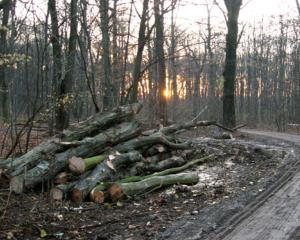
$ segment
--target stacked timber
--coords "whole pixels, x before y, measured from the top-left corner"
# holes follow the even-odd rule
[[[0,162],[0,169],[10,176],[10,185],[11,191],[18,194],[45,186],[41,189],[49,189],[51,200],[55,202],[68,198],[76,202],[81,202],[88,199],[98,203],[103,203],[107,198],[114,201],[124,197],[146,193],[155,189],[175,184],[194,184],[198,182],[198,176],[194,172],[182,172],[196,164],[202,163],[213,156],[204,156],[199,159],[193,159],[194,151],[189,141],[184,142],[175,137],[177,133],[191,129],[198,126],[205,126],[216,125],[216,122],[202,121],[193,121],[182,124],[176,124],[158,129],[143,131],[141,125],[135,118],[142,106],[138,103],[120,107],[108,112],[101,113],[69,130],[41,144],[19,158],[11,158]]]

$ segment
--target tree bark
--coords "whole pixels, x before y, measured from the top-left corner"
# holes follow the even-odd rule
[[[60,85],[59,96],[59,107],[57,112],[56,121],[56,129],[61,130],[65,129],[69,126],[69,122],[70,114],[68,109],[69,101],[72,101],[72,96],[69,95],[72,93],[73,80],[74,76],[74,69],[76,57],[77,30],[77,24],[78,0],[72,0],[70,8],[70,34],[68,46],[67,57],[66,71],[65,76],[62,80]]]
[[[62,141],[74,141],[81,140],[85,137],[92,137],[99,133],[102,129],[108,128],[115,124],[128,120],[132,119],[132,117],[140,111],[142,105],[140,103],[119,107],[112,111],[96,115],[92,120],[84,122],[78,127],[74,130],[66,133],[66,134],[62,139]],[[60,144],[58,143],[58,139],[55,138],[41,144],[19,158],[7,160],[1,167],[8,169],[12,173],[13,171],[12,177],[20,174],[26,169],[27,171],[37,164],[41,159],[48,159],[55,154],[64,150],[65,150],[71,146]]]
[[[114,174],[121,166],[125,165],[129,165],[136,162],[143,160],[143,156],[137,151],[133,151],[128,153],[120,155],[116,155],[111,161],[109,158],[104,161],[97,166],[88,177],[77,183],[71,192],[71,199],[75,202],[80,202],[84,200],[90,192],[97,184],[98,182],[102,182],[112,178]]]
[[[123,179],[118,182],[122,183],[133,182],[141,181],[150,177],[157,176],[163,176],[171,174],[175,174],[181,172],[182,172],[187,169],[194,165],[201,163],[203,163],[208,160],[213,158],[214,157],[214,153],[210,155],[206,156],[199,159],[196,159],[189,162],[181,166],[167,169],[159,172],[156,172],[152,174],[144,176],[133,176]]]
[[[228,31],[226,37],[226,54],[224,72],[223,74],[224,78],[223,103],[223,125],[230,128],[234,127],[236,125],[235,112],[235,89],[236,67],[237,52],[238,38],[238,21],[239,13],[242,2],[242,0],[224,0],[227,10],[227,29]]]
[[[146,40],[147,40],[145,35],[146,27],[146,20],[147,20],[149,0],[144,0],[143,3],[143,9],[141,18],[139,31],[138,44],[136,56],[134,62],[133,79],[132,94],[130,102],[136,102],[138,99],[138,85],[141,75],[141,67],[143,54],[144,48],[146,44]]]
[[[163,176],[153,176],[137,182],[119,183],[114,184],[107,190],[112,200],[115,201],[125,196],[130,196],[144,194],[150,191],[156,190],[157,189],[175,184],[194,184],[198,183],[199,179],[198,174],[194,172],[184,173],[174,174]]]
[[[77,174],[81,174],[91,169],[92,169],[107,158],[107,155],[105,154],[101,154],[103,155],[100,155],[84,159],[79,157],[73,157],[69,159],[69,168],[71,171],[72,172]]]
[[[160,121],[163,125],[167,125],[167,116],[166,85],[166,68],[165,64],[164,45],[164,30],[163,17],[164,19],[163,13],[162,4],[164,0],[154,0],[154,5],[155,27],[156,31],[155,44],[155,56],[157,60],[158,86],[158,95],[159,103],[158,116]]]
[[[48,0],[48,8],[51,18],[51,29],[52,33],[51,38],[52,47],[53,61],[52,85],[52,96],[55,100],[52,103],[55,107],[57,103],[60,91],[60,86],[62,78],[62,63],[63,65],[62,56],[62,48],[59,37],[60,39],[57,11],[56,4],[56,0]],[[55,117],[56,124],[55,128],[59,130],[60,130],[60,120],[58,117],[59,115],[60,117],[59,110],[56,106],[55,110],[55,114],[57,117]]]
[[[0,116],[4,122],[8,122],[10,117],[9,106],[9,92],[5,71],[6,66],[4,64],[0,65],[0,97],[1,111]],[[7,38],[8,24],[10,12],[11,5],[11,1],[9,0],[5,0],[1,2],[1,8],[3,12],[2,15],[2,21],[1,26],[2,28],[0,32],[0,53],[2,56],[6,54],[7,54]]]
[[[47,161],[45,160],[42,161],[33,168],[24,174],[18,175],[13,173],[10,175],[14,176],[11,181],[11,188],[13,192],[20,193],[26,189],[31,188],[36,185],[42,182],[53,178],[66,167],[68,163],[68,159],[74,156],[79,157],[85,157],[94,156],[103,152],[108,149],[107,147],[132,138],[136,136],[140,133],[140,128],[139,123],[135,122],[126,123],[126,122],[114,127],[113,127],[103,132],[92,138],[86,138],[82,141],[76,142],[75,147],[69,149],[63,152],[54,154],[53,156],[48,156],[49,158]]]
[[[102,43],[102,62],[104,74],[104,88],[103,105],[104,109],[111,109],[116,104],[114,101],[114,89],[112,83],[111,61],[110,56],[110,47],[109,26],[109,17],[108,13],[109,9],[109,1],[107,0],[100,0],[100,11],[101,21]]]
[[[147,149],[153,145],[158,144],[162,144],[170,148],[175,149],[186,149],[190,147],[190,145],[188,142],[184,143],[177,144],[170,141],[163,134],[159,133],[155,133],[155,134],[148,136],[143,136],[135,138],[123,143],[121,143],[115,146],[114,149],[120,152],[126,152],[134,150],[139,150],[144,151],[143,147],[147,147]]]

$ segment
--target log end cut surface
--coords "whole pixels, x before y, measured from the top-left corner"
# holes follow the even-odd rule
[[[90,199],[94,202],[100,204],[104,203],[105,197],[105,195],[103,191],[95,191],[97,190],[93,191],[95,190],[91,191],[90,195]]]
[[[69,159],[69,170],[70,168],[71,172],[81,174],[85,172],[85,164],[83,159],[82,158],[74,156]]]
[[[21,176],[14,176],[16,177],[12,177],[10,181],[10,189],[13,193],[20,194],[24,192],[24,178]]]
[[[82,197],[82,193],[79,189],[75,188],[71,190],[71,195],[70,193],[71,199],[72,201],[76,203],[79,203],[83,201]]]

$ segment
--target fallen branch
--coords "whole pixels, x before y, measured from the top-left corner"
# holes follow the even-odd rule
[[[76,141],[80,140],[85,137],[90,137],[94,136],[100,132],[100,131],[113,125],[124,121],[129,118],[131,119],[141,108],[141,104],[132,104],[134,105],[129,105],[118,108],[113,111],[104,113],[98,115],[91,121],[83,123],[79,128],[79,129],[72,132],[67,132],[63,138],[63,141]],[[55,154],[63,151],[71,147],[63,144],[59,144],[60,139],[54,138],[46,142],[41,144],[22,156],[18,158],[13,158],[5,161],[5,165],[1,163],[1,168],[8,169],[10,173],[15,172],[11,175],[14,176],[21,174],[26,169],[27,171],[38,164],[42,160],[40,159],[46,160],[50,157]]]
[[[174,174],[163,176],[153,176],[137,182],[119,183],[115,183],[108,188],[108,192],[112,200],[115,201],[125,196],[132,196],[141,194],[149,191],[155,188],[156,189],[163,187],[168,186],[175,184],[194,184],[198,183],[199,179],[198,174],[194,172],[184,173]]]
[[[125,141],[134,137],[140,133],[140,124],[136,121],[128,123],[122,123],[99,134],[93,138],[85,138],[80,146],[66,150],[66,151],[49,156],[49,161],[42,161],[29,171],[25,174],[14,176],[14,173],[10,174],[15,177],[13,177],[10,182],[10,186],[12,190],[16,193],[22,193],[26,188],[30,188],[44,181],[52,179],[54,177],[66,167],[69,159],[73,156],[82,157],[87,157],[96,155],[101,153],[106,150],[107,146],[116,144],[120,142]]]
[[[172,168],[168,169],[148,175],[144,176],[135,176],[129,177],[125,179],[120,180],[119,182],[123,183],[140,181],[153,176],[163,176],[171,174],[175,174],[183,171],[187,169],[196,164],[203,163],[209,159],[213,158],[214,157],[214,153],[210,155],[206,156],[199,159],[196,159],[185,164],[179,167]]]

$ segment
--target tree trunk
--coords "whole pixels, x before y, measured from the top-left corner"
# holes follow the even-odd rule
[[[92,169],[107,158],[107,156],[106,154],[102,154],[102,155],[95,156],[88,158],[82,159],[84,158],[77,157],[73,157],[69,159],[69,168],[71,171],[72,172],[77,174],[81,174],[91,169]]]
[[[125,154],[112,156],[112,158],[107,159],[96,167],[88,177],[77,183],[71,192],[71,199],[76,202],[82,202],[90,192],[97,184],[97,183],[105,181],[111,179],[116,171],[123,165],[129,165],[136,162],[143,160],[143,156],[137,151],[133,151]]]
[[[242,2],[242,0],[224,0],[227,10],[227,29],[228,31],[226,37],[226,54],[224,72],[223,74],[224,78],[223,103],[223,125],[227,127],[233,128],[236,124],[235,113],[235,86],[236,70],[236,66],[238,38],[238,21],[239,13]]]
[[[102,43],[102,62],[104,74],[104,84],[103,88],[104,93],[103,100],[103,105],[104,109],[111,109],[116,104],[114,101],[114,89],[112,83],[112,78],[110,54],[110,47],[109,26],[109,17],[108,13],[109,9],[109,1],[107,0],[100,0],[100,11],[101,21]]]
[[[112,200],[115,201],[125,196],[130,196],[144,194],[150,191],[156,190],[157,189],[175,184],[194,184],[198,183],[199,179],[197,172],[191,172],[189,173],[184,173],[174,174],[163,176],[155,176],[147,178],[141,181],[136,182],[120,183],[116,183],[111,186],[108,190],[108,192]]]
[[[210,159],[214,158],[214,154],[212,154],[207,156],[206,156],[199,159],[196,159],[189,162],[181,166],[167,169],[159,172],[156,172],[152,174],[144,176],[132,176],[121,180],[118,182],[123,183],[134,182],[141,181],[150,177],[157,176],[163,176],[171,174],[175,174],[181,172],[182,172],[187,169],[194,165],[201,163],[203,163]]]
[[[67,128],[69,124],[69,120],[70,116],[69,110],[68,110],[70,103],[69,101],[72,101],[72,95],[71,97],[73,83],[74,73],[74,69],[76,57],[76,53],[77,31],[77,10],[78,0],[72,0],[70,8],[70,20],[71,18],[70,27],[70,34],[68,46],[66,70],[65,76],[62,80],[60,87],[59,94],[59,106],[56,118],[56,127],[59,131]]]
[[[133,78],[132,93],[130,102],[136,102],[138,99],[138,84],[140,80],[141,74],[141,67],[143,55],[144,48],[146,44],[146,40],[147,40],[145,35],[146,27],[146,23],[148,11],[149,0],[144,0],[143,3],[143,10],[140,23],[139,33],[138,42],[137,53],[134,62]]]
[[[114,145],[120,142],[125,141],[132,138],[136,136],[140,133],[140,128],[139,123],[135,122],[126,123],[126,122],[114,127],[113,127],[99,134],[92,138],[86,138],[83,140],[78,142],[74,142],[75,146],[71,144],[74,147],[67,150],[63,152],[54,154],[53,156],[49,155],[47,160],[43,160],[37,165],[33,168],[24,174],[20,175],[10,174],[14,176],[11,181],[11,188],[13,192],[19,193],[23,192],[25,189],[30,188],[42,182],[53,178],[66,167],[68,163],[68,159],[74,156],[83,158],[97,155],[107,150],[107,147]],[[41,159],[46,159],[45,157]]]
[[[167,113],[166,90],[166,71],[164,51],[164,32],[163,17],[163,13],[162,4],[164,0],[154,0],[154,4],[155,26],[156,31],[155,44],[155,56],[157,60],[158,84],[158,94],[159,104],[158,115],[159,119],[163,125],[167,125]]]
[[[128,120],[132,119],[132,117],[140,111],[142,105],[138,103],[134,104],[120,107],[110,112],[98,114],[91,120],[83,123],[76,129],[68,133],[63,137],[62,141],[77,141],[81,140],[86,137],[92,137],[99,133],[102,129],[108,128],[115,124]],[[4,165],[3,163],[2,168],[9,169],[13,176],[21,174],[25,169],[29,170],[34,166],[42,159],[47,159],[57,153],[61,152],[70,146],[59,144],[58,143],[57,139],[54,138],[36,147],[24,155],[18,158],[6,160]]]
[[[52,49],[53,59],[52,88],[52,94],[54,99],[53,106],[55,106],[58,104],[59,95],[60,91],[60,87],[62,76],[62,49],[60,41],[59,29],[57,12],[56,5],[56,0],[48,0],[48,8],[51,18],[51,27],[52,33],[51,37]],[[59,117],[60,116],[59,109],[56,107],[55,110],[56,129],[61,130],[61,123]]]
[[[0,105],[1,110],[0,115],[0,123],[3,119],[4,122],[8,122],[10,117],[9,104],[9,91],[7,82],[6,77],[5,70],[6,66],[3,62],[0,66],[0,101],[1,107]],[[2,21],[0,35],[0,53],[2,56],[6,54],[7,54],[7,31],[9,31],[8,27],[9,15],[10,15],[11,1],[9,0],[4,0],[0,3],[2,3],[1,8],[3,12],[2,15]]]

